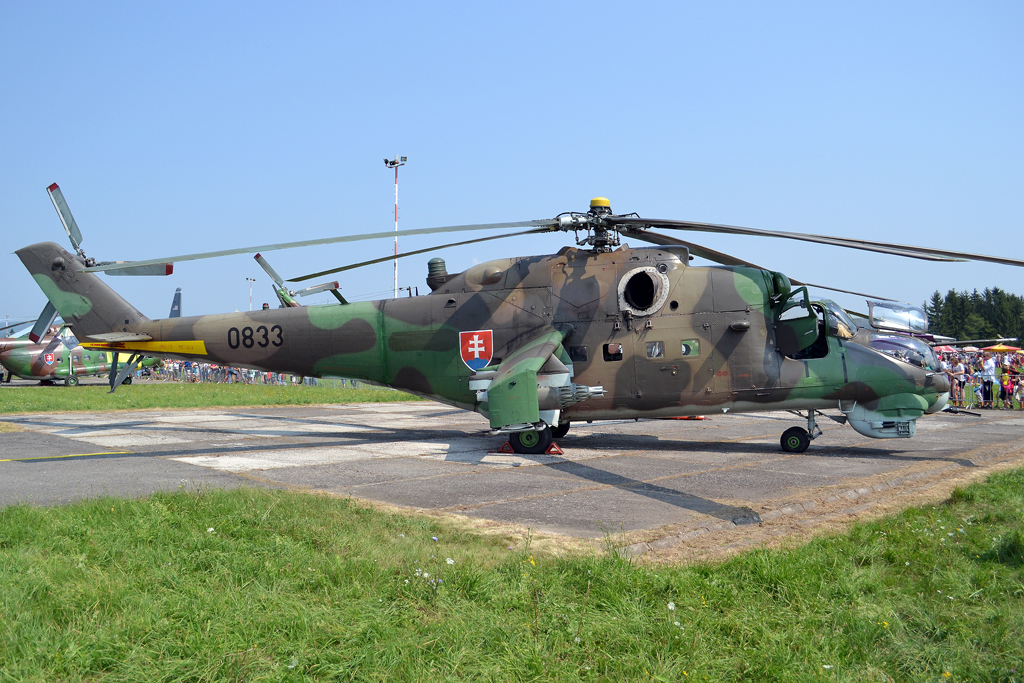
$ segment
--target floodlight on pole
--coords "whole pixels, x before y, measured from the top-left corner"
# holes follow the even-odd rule
[[[245,277],[249,284],[249,310],[251,313],[252,307],[252,291],[253,283],[257,280],[253,279],[255,278]]]
[[[398,239],[397,235],[398,229],[398,168],[406,163],[408,157],[396,155],[393,160],[383,159],[386,167],[395,169],[395,189],[394,222],[396,235],[394,239],[394,289],[393,296],[397,299],[398,293],[398,278],[397,274],[398,264]]]

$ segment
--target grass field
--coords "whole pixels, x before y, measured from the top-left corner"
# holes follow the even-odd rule
[[[4,387],[0,391],[0,414],[36,412],[88,411],[158,408],[196,408],[216,406],[258,406],[326,404],[420,400],[410,394],[385,388],[362,385],[358,389],[330,387],[330,380],[325,380],[326,386],[297,386],[159,382],[141,382],[121,387],[113,394],[108,393],[108,387],[96,385],[72,387],[54,386],[47,387],[39,386]]]
[[[915,509],[792,549],[755,551],[718,563],[675,568],[633,563],[611,554],[553,557],[501,536],[481,536],[432,518],[376,511],[349,500],[265,490],[182,492],[138,500],[104,499],[63,507],[8,507],[0,513],[0,681],[526,680],[785,681],[1018,681],[1024,679],[1024,471],[1013,471],[956,492],[947,504]]]

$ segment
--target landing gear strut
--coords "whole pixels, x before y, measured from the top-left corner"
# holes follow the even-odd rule
[[[780,442],[783,451],[790,453],[802,453],[807,449],[811,441],[822,433],[815,420],[815,410],[809,410],[806,417],[808,426],[806,430],[800,427],[792,427],[786,430],[782,435]],[[801,417],[805,417],[802,414],[796,411],[789,411]]]

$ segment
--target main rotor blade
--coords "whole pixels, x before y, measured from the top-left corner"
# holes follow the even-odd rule
[[[61,221],[64,228],[76,252],[80,251],[80,245],[83,239],[82,235],[58,185],[54,183],[47,188],[48,193]]]
[[[965,260],[989,262],[1013,266],[1024,267],[1024,260],[1013,259],[1002,257],[984,255],[926,247],[920,247],[908,245],[892,244],[891,247],[901,250],[949,257],[953,260],[963,261]],[[843,241],[858,245],[865,244],[875,244],[869,241],[851,238],[837,238]]]
[[[781,238],[829,245],[932,261],[983,260],[987,259],[992,260],[997,257],[984,257],[962,254],[963,259],[938,253],[938,250],[929,250],[921,247],[905,248],[877,243],[818,235],[764,230],[717,224],[657,219],[648,219],[612,216],[605,219],[610,224],[623,227],[627,234],[633,234],[649,227],[654,227],[690,231]],[[1024,266],[1024,260],[1007,264]],[[996,260],[1003,263],[1011,260]],[[627,226],[637,226],[632,230]]]
[[[13,328],[30,323],[35,322],[32,320],[27,320],[29,321],[24,321],[12,324],[9,324],[3,327],[0,327],[0,332]]]
[[[629,236],[654,244],[666,246],[675,245],[686,247],[690,253],[713,262],[729,266],[744,266],[764,270],[768,270],[760,266],[724,253],[713,250],[691,242],[649,231],[625,233]]]
[[[451,232],[456,232],[525,227],[547,228],[538,232],[552,231],[557,225],[557,221],[548,219],[531,221],[465,225],[378,232],[309,240],[255,246],[137,261],[130,262],[134,266],[142,266],[154,264],[195,260],[225,256],[337,243],[359,241],[371,239]],[[117,266],[98,265],[84,269],[79,272],[96,272],[108,270]]]
[[[677,245],[686,247],[691,254],[726,266],[744,266],[764,270],[769,270],[763,267],[727,254],[690,242],[669,236],[646,231],[642,233],[628,233],[629,235],[654,244],[665,245]],[[805,282],[790,278],[791,283],[801,286],[806,286],[887,301],[897,301],[889,298]]]
[[[370,260],[289,279],[288,282],[300,282],[322,276],[393,260],[397,258],[402,258],[447,248],[511,237],[549,232],[548,228],[539,228],[537,229],[514,233],[509,233],[442,245],[411,251]],[[395,233],[386,233],[390,235]]]

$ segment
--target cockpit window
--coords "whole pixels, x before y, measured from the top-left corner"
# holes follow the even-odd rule
[[[919,340],[908,336],[877,333],[870,336],[870,346],[875,350],[912,365],[932,371],[939,371],[940,365],[931,347]]]
[[[858,330],[858,326],[853,321],[846,311],[833,301],[826,300],[821,302],[825,307],[827,312],[828,326],[828,331],[830,335],[843,339],[852,339]]]

